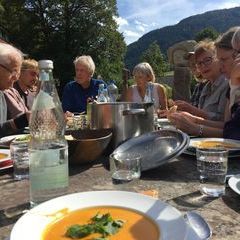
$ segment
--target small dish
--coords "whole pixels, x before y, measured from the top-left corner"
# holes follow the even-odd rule
[[[233,176],[229,179],[228,184],[230,188],[238,194],[240,195],[240,174]]]

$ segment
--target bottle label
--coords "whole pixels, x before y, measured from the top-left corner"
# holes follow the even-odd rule
[[[46,190],[59,188],[63,188],[68,186],[68,171],[67,154],[59,151],[67,151],[67,149],[55,149],[35,151],[33,152],[30,151],[30,185],[32,190]]]

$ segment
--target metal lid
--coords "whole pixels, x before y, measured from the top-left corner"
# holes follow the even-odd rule
[[[42,60],[38,61],[38,63],[39,69],[53,69],[53,61],[49,60]]]
[[[143,171],[155,168],[165,163],[178,156],[188,147],[190,139],[188,135],[179,130],[165,129],[160,130],[152,132],[140,135],[140,136],[132,138],[128,140],[119,146],[115,149],[114,153],[118,153],[121,155],[128,155],[132,153],[138,153],[141,157],[141,170]]]

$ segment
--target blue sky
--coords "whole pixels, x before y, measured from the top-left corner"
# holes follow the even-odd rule
[[[190,16],[203,13],[207,11],[229,8],[240,6],[240,0],[174,0],[117,0],[117,4],[119,17],[116,20],[119,26],[118,31],[123,33],[126,43],[129,44],[139,39],[143,35],[153,30],[167,26],[176,24],[183,19]]]

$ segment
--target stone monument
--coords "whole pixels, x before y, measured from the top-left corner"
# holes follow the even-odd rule
[[[176,100],[183,100],[189,102],[190,100],[191,94],[190,89],[190,85],[192,77],[192,74],[190,70],[188,65],[188,61],[185,57],[188,52],[190,52],[194,51],[194,47],[197,43],[193,40],[186,40],[188,41],[183,41],[175,44],[169,48],[167,52],[169,61],[169,63],[173,65],[174,70],[173,89],[173,99]]]

